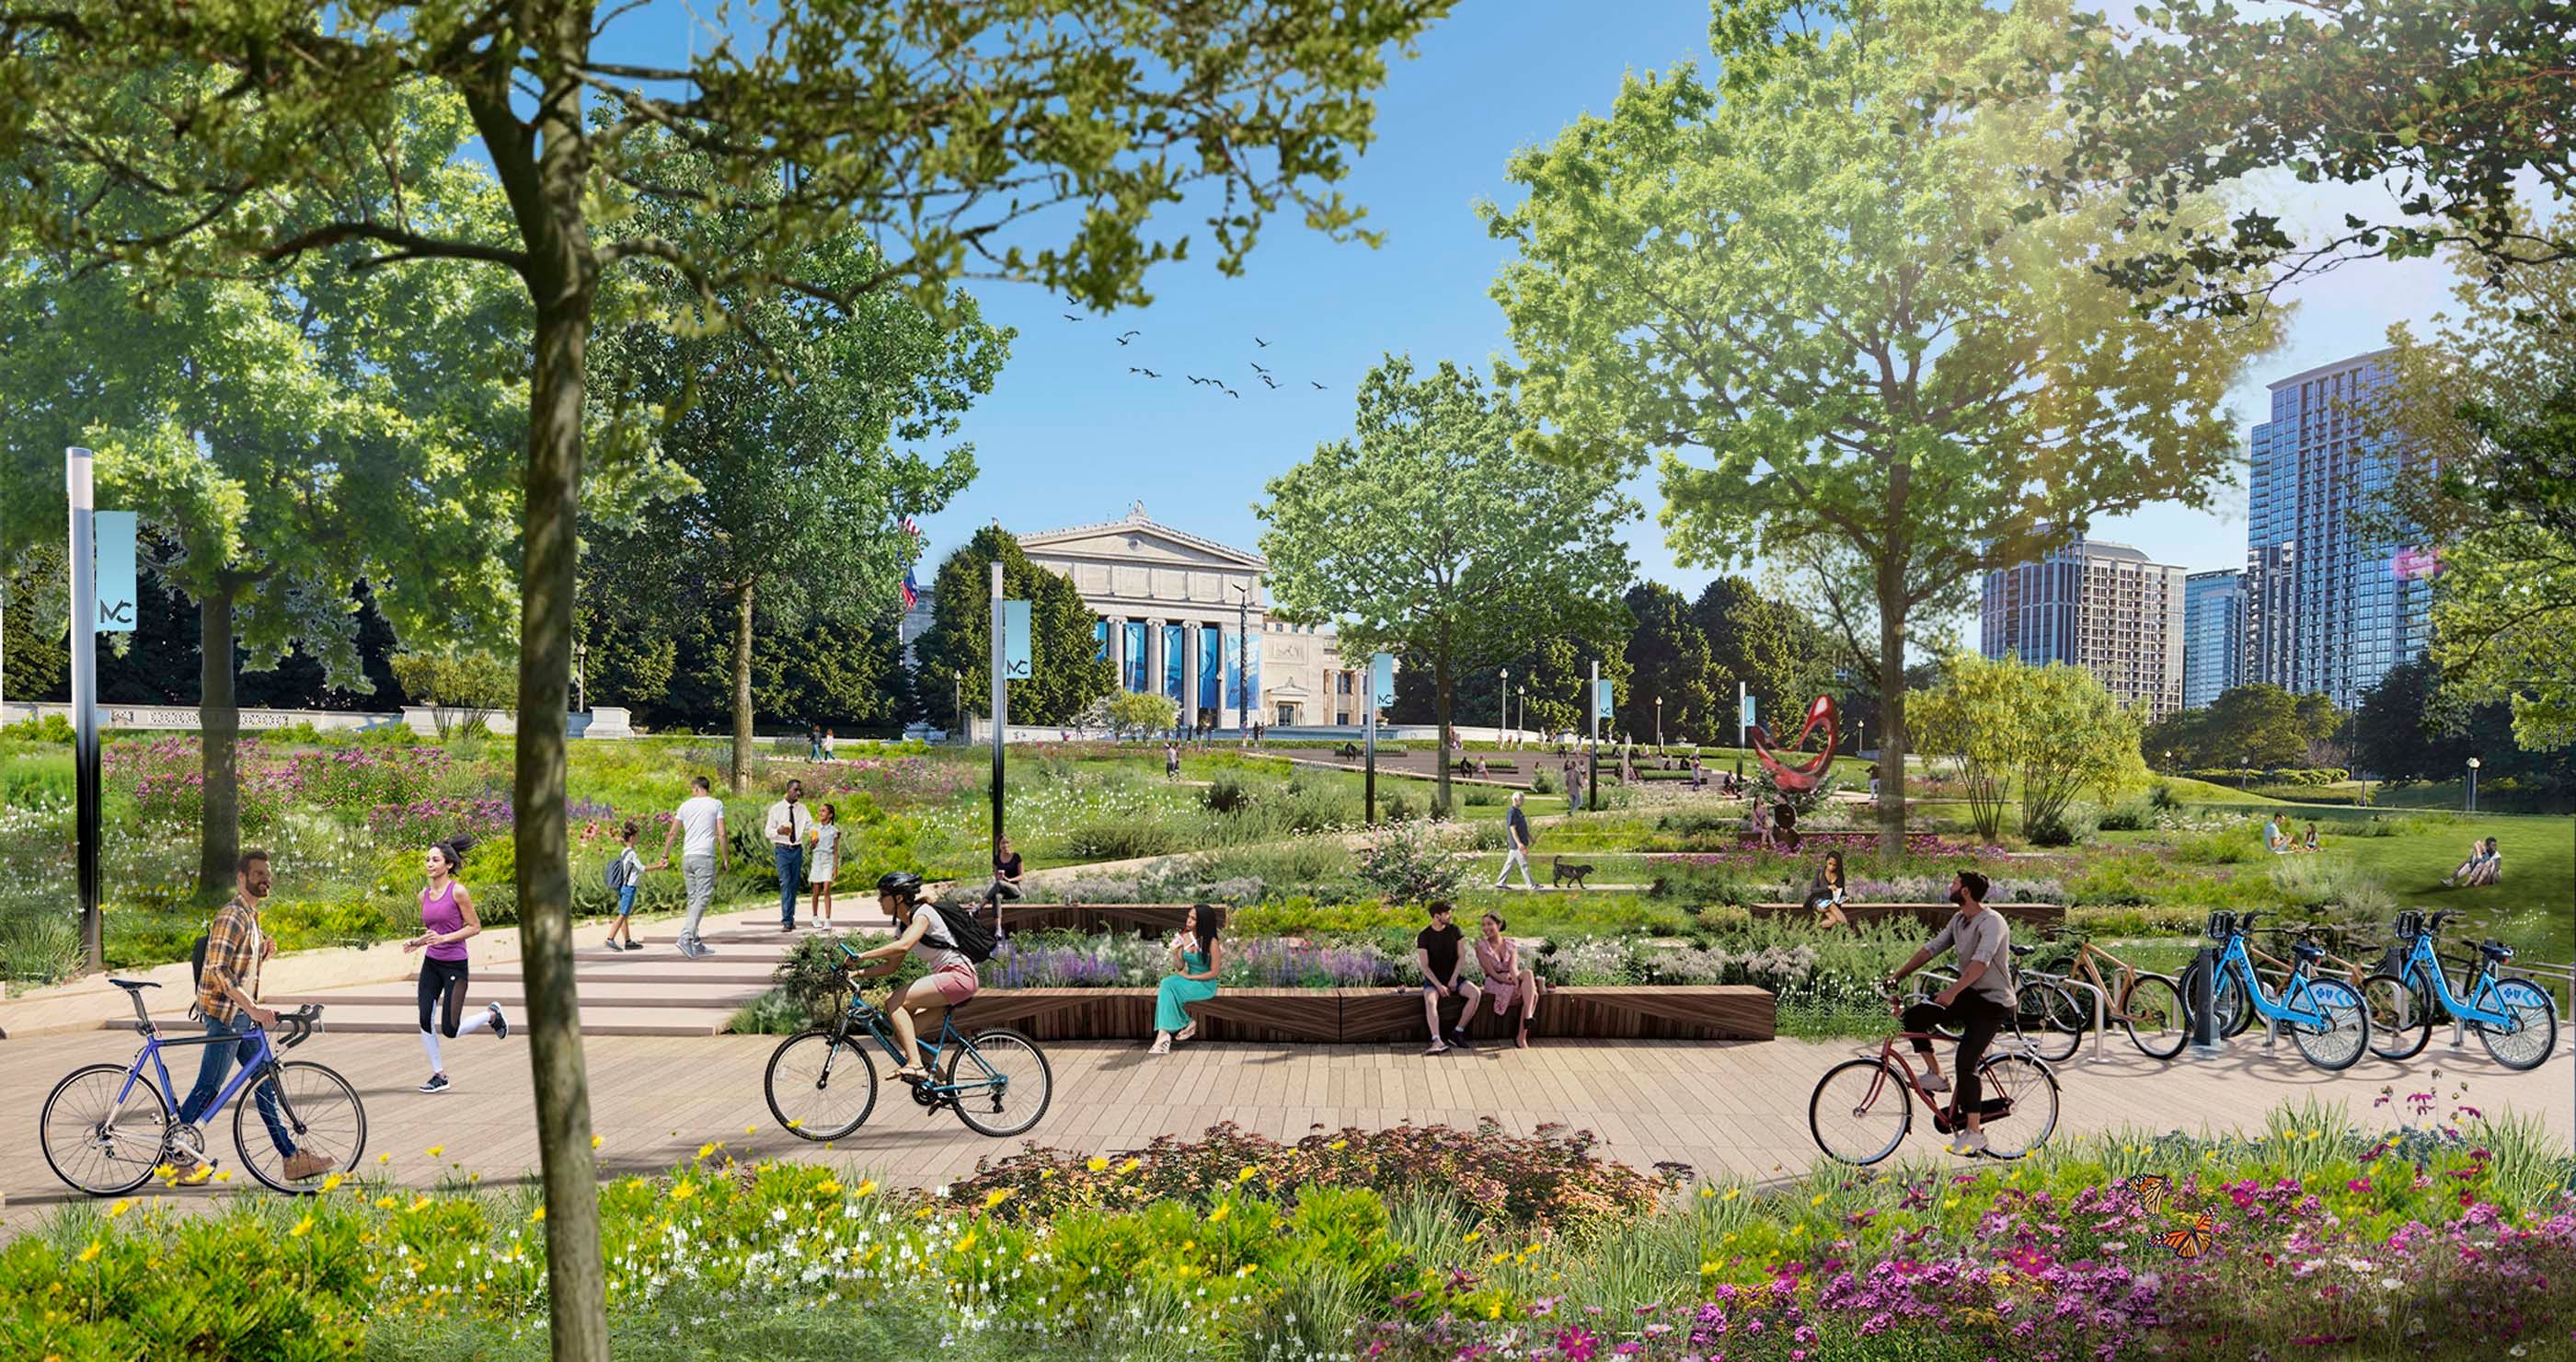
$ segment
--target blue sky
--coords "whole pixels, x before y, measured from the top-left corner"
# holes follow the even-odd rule
[[[1507,342],[1503,317],[1486,292],[1506,253],[1476,222],[1475,200],[1508,197],[1502,169],[1513,150],[1549,139],[1579,114],[1606,111],[1624,73],[1706,58],[1705,0],[1573,4],[1557,0],[1471,0],[1424,38],[1419,58],[1395,65],[1379,100],[1378,140],[1342,187],[1388,238],[1380,249],[1332,243],[1290,220],[1274,220],[1240,278],[1227,279],[1202,259],[1149,274],[1153,306],[1067,323],[1062,298],[1031,286],[977,285],[987,317],[1020,331],[997,387],[965,420],[982,473],[952,508],[924,520],[932,562],[988,520],[1025,532],[1117,519],[1138,499],[1157,521],[1251,550],[1261,527],[1252,510],[1266,481],[1348,431],[1356,382],[1386,352],[1409,352],[1424,365],[1445,357],[1484,371]],[[2235,408],[2246,424],[2265,415],[2264,382],[2379,345],[2390,321],[2425,317],[2445,303],[2452,275],[2439,263],[2353,265],[2299,289],[2287,346],[2239,380]],[[2241,487],[2204,513],[2166,505],[2100,524],[2094,532],[2194,570],[2242,565],[2244,534]],[[1626,536],[1642,574],[1694,594],[1712,573],[1677,568],[1653,519],[1659,498],[1643,481],[1630,490],[1646,510]],[[2325,191],[2285,183],[2263,186],[2293,221],[2332,225],[2344,206],[2387,197],[2375,190]],[[688,32],[681,10],[667,2],[619,24],[620,44],[680,46]],[[1183,381],[1186,373],[1225,378],[1240,399]],[[1283,383],[1266,390],[1250,365],[1257,359]],[[1127,373],[1131,363],[1161,372],[1159,382]],[[1166,230],[1194,228],[1183,206]],[[1112,337],[1131,329],[1142,332],[1123,348]]]

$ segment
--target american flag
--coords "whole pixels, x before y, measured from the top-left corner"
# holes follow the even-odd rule
[[[919,589],[912,564],[908,560],[901,588],[901,594],[904,608],[910,611],[919,601]],[[901,527],[914,541],[914,553],[909,556],[917,558],[922,532],[913,517],[906,515],[901,518]]]

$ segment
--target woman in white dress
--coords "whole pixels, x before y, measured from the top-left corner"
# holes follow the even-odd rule
[[[819,806],[818,817],[807,836],[808,846],[807,863],[811,897],[808,911],[822,929],[828,930],[832,921],[833,893],[838,864],[839,835],[836,806],[827,802]]]

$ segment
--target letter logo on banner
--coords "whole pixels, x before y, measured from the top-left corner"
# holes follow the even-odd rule
[[[1031,626],[1030,602],[1025,600],[1006,600],[1002,602],[1004,614],[1004,676],[1007,681],[1028,680],[1032,674]]]
[[[96,632],[132,632],[137,626],[137,513],[130,511],[96,511],[93,518],[95,553],[95,585],[97,605]]]
[[[1596,682],[1595,712],[1598,717],[1605,719],[1613,718],[1615,713],[1614,698],[1614,683],[1609,680],[1601,680]]]
[[[1394,660],[1392,654],[1381,652],[1373,655],[1371,663],[1370,683],[1372,704],[1377,710],[1391,707],[1395,701]]]

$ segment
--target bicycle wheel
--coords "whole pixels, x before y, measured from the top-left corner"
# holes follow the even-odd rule
[[[2017,1020],[2022,1041],[2031,1051],[2052,1064],[2072,1057],[2080,1046],[2082,1026],[2076,1019],[2082,1008],[2066,989],[2053,983],[2023,982],[2017,989]]]
[[[1891,1156],[1909,1132],[1913,1105],[1902,1071],[1879,1058],[1848,1060],[1826,1071],[1811,1095],[1809,1118],[1811,1134],[1820,1150],[1837,1161],[1858,1166],[1871,1166]]]
[[[2553,1050],[2558,1025],[2552,995],[2530,981],[2518,978],[2499,981],[2492,995],[2496,1008],[2514,1018],[2510,1028],[2474,1023],[2489,1053],[2501,1064],[2515,1071],[2528,1071],[2546,1062]]]
[[[789,1037],[774,1050],[767,1065],[764,1082],[765,1099],[774,1117],[794,1135],[813,1141],[835,1140],[854,1132],[872,1114],[880,1084],[866,1051],[866,1037],[852,1038],[838,1028],[815,1028]]]
[[[1032,1040],[1014,1031],[997,1029],[980,1032],[962,1045],[950,1046],[940,1081],[943,1086],[958,1090],[947,1094],[963,1124],[979,1133],[995,1137],[1017,1136],[1034,1126],[1050,1105],[1052,1093],[1051,1066]]]
[[[2359,994],[2348,985],[2336,980],[2295,980],[2284,1006],[2296,1013],[2321,1014],[2323,1022],[2293,1019],[2284,1024],[2296,1045],[2312,1065],[2331,1072],[2349,1068],[2369,1049],[2370,1019]]]
[[[364,1150],[366,1125],[362,1104],[354,1088],[335,1071],[313,1062],[273,1062],[266,1073],[246,1086],[234,1102],[234,1141],[245,1166],[263,1184],[285,1194],[307,1194],[321,1190],[317,1180],[332,1172],[351,1174]],[[271,1126],[259,1103],[265,1098],[276,1107],[276,1124]],[[282,1130],[295,1153],[284,1153],[276,1136]]]
[[[2048,1065],[2022,1053],[1990,1056],[1978,1068],[1981,1108],[2000,1099],[2010,1104],[2007,1114],[1984,1119],[1980,1126],[1988,1141],[1986,1152],[1989,1156],[2008,1160],[2021,1158],[2044,1144],[2053,1133],[2059,1117],[2059,1088]]]
[[[127,1066],[96,1064],[74,1070],[57,1084],[40,1111],[39,1141],[49,1166],[64,1183],[91,1196],[115,1196],[131,1191],[149,1180],[162,1161],[176,1120],[165,1097],[149,1079],[137,1075],[127,1091]]]
[[[2241,983],[2232,971],[2221,970],[2213,986],[2213,1011],[2215,1019],[2215,1035],[2221,1038],[2232,1038],[2243,1033],[2252,1022],[2253,1012]],[[2184,1014],[2187,1032],[2192,1029],[2189,1002],[2195,995],[2201,966],[2196,962],[2187,968],[2177,985],[2186,1003]]]
[[[2428,1043],[2433,1028],[2435,1005],[2428,992],[2395,975],[2382,973],[2369,976],[2363,983],[2362,997],[2370,1019],[2371,1049],[2377,1057],[2401,1062],[2420,1053]]]
[[[2161,1060],[2175,1057],[2189,1040],[2184,996],[2174,980],[2158,975],[2140,975],[2132,979],[2119,1002],[2123,1023],[2134,1046],[2147,1056]]]

